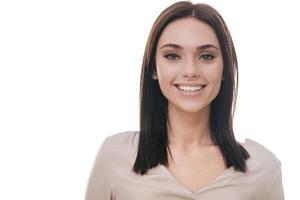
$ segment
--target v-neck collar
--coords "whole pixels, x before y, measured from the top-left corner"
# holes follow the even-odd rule
[[[187,192],[193,195],[196,195],[201,193],[208,189],[222,185],[228,183],[225,180],[233,175],[235,171],[234,172],[234,167],[232,166],[226,169],[218,176],[212,181],[207,184],[203,186],[195,192],[193,192],[185,187],[185,186],[176,179],[173,175],[164,165],[160,164],[159,163],[159,168],[163,174],[167,176],[168,178],[174,182],[181,188]],[[246,147],[248,142],[251,142],[251,140],[247,138],[244,141],[244,143],[240,143],[245,149]]]
[[[206,190],[207,189],[211,188],[215,186],[217,186],[221,183],[223,179],[229,175],[234,171],[233,166],[230,167],[226,169],[218,176],[215,179],[204,186],[203,186],[195,192],[193,192],[185,187],[182,183],[179,182],[165,166],[161,164],[159,164],[159,168],[160,168],[163,174],[164,174],[170,179],[174,182],[181,188],[187,192],[191,194],[196,195]]]

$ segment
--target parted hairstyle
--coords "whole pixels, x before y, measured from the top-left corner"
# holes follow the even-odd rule
[[[156,68],[155,57],[158,41],[165,27],[170,23],[178,19],[186,17],[193,17],[209,25],[215,31],[223,56],[223,75],[224,79],[221,84],[220,90],[215,99],[211,102],[211,106],[209,122],[209,127],[213,143],[219,147],[227,167],[233,166],[236,171],[246,172],[247,168],[246,161],[250,156],[244,147],[236,141],[233,129],[233,118],[235,110],[238,84],[238,67],[236,54],[233,42],[229,31],[221,15],[212,6],[202,3],[194,4],[189,1],[180,1],[169,6],[160,14],[154,23],[148,38],[142,63],[140,82],[140,120],[139,141],[136,159],[132,169],[135,173],[146,174],[148,170],[160,164],[168,166],[167,151],[169,148],[169,141],[167,132],[168,114],[168,101],[162,93],[157,80],[152,79],[152,75],[156,72]]]

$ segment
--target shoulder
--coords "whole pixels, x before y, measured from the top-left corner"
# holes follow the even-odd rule
[[[137,151],[137,147],[139,132],[137,131],[125,131],[123,132],[115,133],[115,134],[108,136],[105,138],[100,146],[100,149],[97,156],[97,160],[102,160],[103,165],[107,166],[111,166],[122,165],[125,163],[130,163],[134,157]]]
[[[269,149],[265,146],[258,142],[248,138],[245,141],[243,145],[250,155],[250,157],[247,162],[250,167],[257,169],[257,168],[262,169],[267,169],[271,170],[271,169],[275,170],[281,167],[281,162],[279,158],[277,157],[273,151]]]
[[[254,193],[257,197],[261,197],[263,195],[268,195],[277,191],[273,191],[275,190],[281,191],[281,178],[282,174],[281,167],[281,163],[280,159],[276,156],[274,152],[265,146],[256,141],[247,138],[244,143],[240,143],[248,152],[250,154],[250,158],[246,161],[248,169],[248,173],[244,174],[240,178],[247,178],[246,183],[255,191]]]
[[[248,152],[250,155],[250,157],[247,161],[247,165],[250,172],[258,172],[262,175],[269,176],[273,176],[276,174],[281,172],[281,163],[280,159],[276,156],[274,152],[258,142],[251,139],[247,138],[244,143],[244,144],[241,143]]]
[[[258,162],[264,165],[260,166],[262,167],[279,167],[281,166],[281,162],[279,158],[277,157],[273,151],[260,143],[251,139],[247,138],[245,141],[244,146],[252,158],[253,163],[254,162]]]
[[[125,175],[130,171],[131,167],[132,160],[134,157],[134,150],[137,133],[136,131],[128,131],[124,132],[116,133],[106,137],[102,142],[98,151],[94,164],[91,176],[91,180],[94,187],[102,187],[106,190],[109,184],[110,189],[114,190],[119,181],[120,176]]]
[[[104,154],[105,153],[115,151],[121,148],[124,150],[134,146],[137,141],[139,135],[137,134],[140,132],[136,131],[123,131],[125,132],[120,132],[106,137],[103,142],[101,148]]]

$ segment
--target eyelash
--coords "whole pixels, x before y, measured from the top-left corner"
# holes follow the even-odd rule
[[[208,61],[212,60],[216,57],[214,55],[210,54],[204,54],[200,57],[204,56],[207,57],[208,56],[211,58],[209,59],[205,59],[205,62]],[[169,56],[174,56],[174,55],[178,57],[179,57],[179,56],[173,53],[169,54],[168,54],[164,56],[167,60],[175,61],[173,60],[175,59],[169,59]]]

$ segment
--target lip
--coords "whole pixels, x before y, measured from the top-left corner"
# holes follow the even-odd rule
[[[173,84],[177,87],[178,85],[191,86],[196,86],[201,85],[205,87],[206,85],[207,84],[197,83],[175,83],[177,84]]]
[[[201,90],[192,92],[185,92],[181,90],[176,86],[180,85],[182,84],[174,84],[175,89],[182,95],[185,96],[191,97],[195,97],[201,95],[206,87],[206,85],[204,85],[204,86]],[[197,84],[200,85],[202,84]],[[183,83],[182,85],[184,85]],[[195,85],[194,83],[193,85]]]

